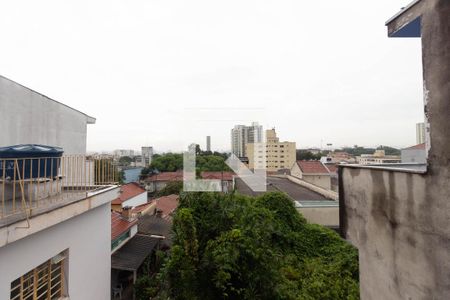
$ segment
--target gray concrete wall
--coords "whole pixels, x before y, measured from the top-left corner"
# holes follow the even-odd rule
[[[63,104],[59,103],[1,76],[0,78],[0,147],[19,144],[40,144],[63,147],[65,154],[86,154],[86,146],[87,124],[96,122],[94,119]]]
[[[450,291],[450,151],[450,70],[450,0],[422,0],[404,11],[390,26],[399,28],[412,16],[421,16],[421,23],[424,87],[425,118],[429,124],[427,133],[428,165],[427,171],[423,173],[348,166],[340,166],[340,220],[343,236],[359,248],[361,299],[449,299]]]
[[[319,224],[325,226],[335,228],[339,227],[339,206],[319,206],[315,207],[300,207],[295,209],[302,214],[309,223]]]

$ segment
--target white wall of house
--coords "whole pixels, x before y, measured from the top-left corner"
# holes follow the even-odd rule
[[[302,175],[303,175],[301,170],[297,163],[298,162],[295,162],[292,167],[291,170],[291,175],[298,178],[302,179]]]
[[[147,192],[144,192],[140,194],[123,202],[122,203],[122,208],[125,207],[135,207],[139,205],[144,204],[148,202],[147,196]]]
[[[95,123],[95,119],[65,105],[40,94],[8,79],[0,76],[0,127],[1,131],[0,140],[0,147],[21,144],[40,144],[63,147],[65,154],[86,154],[86,147],[87,125]]]
[[[9,299],[11,282],[62,251],[68,249],[68,270],[66,271],[68,283],[68,293],[71,300],[110,300],[110,294],[111,238],[110,203],[106,203],[77,216],[0,248],[0,265],[2,270],[0,274],[0,299]]]

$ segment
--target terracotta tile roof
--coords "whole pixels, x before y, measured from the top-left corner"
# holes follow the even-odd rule
[[[319,161],[305,161],[301,160],[303,161],[297,161],[297,163],[303,173],[308,174],[325,174],[329,173],[328,169]]]
[[[181,171],[177,171],[175,172],[163,172],[158,174],[154,174],[148,177],[147,177],[146,181],[152,182],[153,181],[182,181],[183,179],[183,172]]]
[[[178,206],[179,200],[179,196],[174,194],[166,196],[165,196],[154,199],[153,199],[157,204],[157,210],[160,210],[162,213],[162,218],[170,218],[171,213],[173,213]]]
[[[122,185],[120,190],[121,190],[120,196],[112,201],[112,204],[118,205],[123,203],[123,202],[143,193],[147,191],[138,185],[140,184],[133,182],[125,185]]]
[[[120,213],[114,212],[116,211],[112,211],[111,214],[111,238],[112,242],[114,240],[122,234],[129,230],[129,229],[137,223],[137,220],[130,221],[123,218]]]
[[[423,144],[420,144],[403,149],[405,150],[425,150],[426,148],[425,143],[421,143]]]
[[[207,171],[203,171],[205,172],[201,172],[201,178],[206,179],[215,179],[228,181],[232,181],[235,174],[234,172],[225,171],[223,172],[219,171],[215,172]]]
[[[142,204],[137,206],[132,209],[132,214],[138,214],[146,210],[155,204],[153,201],[148,203]]]

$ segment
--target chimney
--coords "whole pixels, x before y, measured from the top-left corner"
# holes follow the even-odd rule
[[[123,208],[121,214],[123,218],[130,221],[132,218],[132,207],[128,206],[124,207]]]

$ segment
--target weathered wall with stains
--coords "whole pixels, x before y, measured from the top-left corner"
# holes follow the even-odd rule
[[[428,175],[370,169],[352,168],[344,168],[342,172],[343,182],[341,193],[345,202],[343,206],[345,215],[341,215],[341,226],[346,238],[359,249],[360,261],[360,283],[362,299],[432,299],[446,299],[443,295],[450,295],[450,193],[449,176],[435,179]]]
[[[450,289],[450,123],[450,0],[423,0],[412,9],[420,10],[423,62],[425,113],[428,124],[428,170],[422,174],[418,171],[404,172],[366,167],[347,166],[340,169],[340,223],[343,236],[359,249],[360,261],[360,286],[362,299],[449,299]]]

